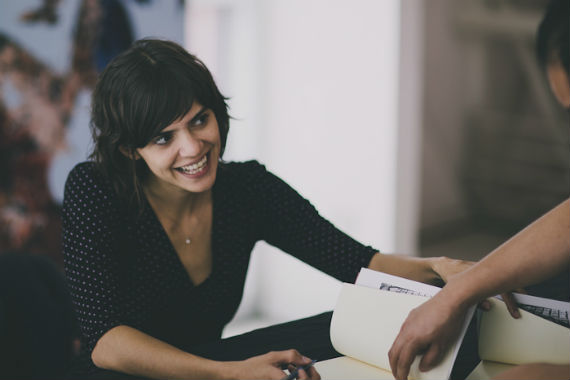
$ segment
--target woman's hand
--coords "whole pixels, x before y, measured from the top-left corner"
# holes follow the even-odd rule
[[[470,268],[470,267],[476,263],[474,262],[455,259],[441,256],[443,257],[437,257],[427,258],[428,261],[431,268],[435,274],[443,283],[447,283],[451,277],[464,271]]]
[[[297,367],[311,363],[311,359],[303,356],[296,350],[291,349],[284,351],[273,351],[266,354],[253,357],[243,361],[235,362],[230,362],[232,367],[230,377],[236,379],[282,379],[288,375],[280,368],[288,368],[293,369],[292,365]],[[301,369],[298,373],[298,379],[320,380],[320,375],[312,365],[307,371]]]
[[[377,253],[372,259],[368,267],[370,269],[375,270],[421,282],[437,285],[442,285],[455,275],[471,267],[475,263],[467,261],[453,259],[445,257],[437,257],[421,258],[404,255],[394,254],[387,254]]]
[[[441,280],[442,282],[447,283],[450,278],[468,269],[477,263],[473,262],[453,259],[446,257],[437,257],[433,258],[428,258],[432,269]],[[516,319],[520,318],[520,314],[517,303],[512,293],[513,292],[502,293],[501,296],[506,305],[508,310],[512,317]],[[490,303],[485,300],[479,303],[480,308],[486,311],[490,310]],[[519,293],[525,293],[524,289],[516,289],[515,291]]]
[[[427,371],[437,365],[441,360],[443,355],[459,333],[467,309],[455,306],[444,298],[437,295],[431,299],[410,312],[388,354],[389,360],[393,375],[397,379],[407,379],[411,364],[417,355],[423,354],[419,367],[421,371]]]

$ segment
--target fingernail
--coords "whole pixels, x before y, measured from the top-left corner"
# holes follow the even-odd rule
[[[517,319],[521,317],[520,312],[517,310],[515,310],[514,313],[514,317]]]
[[[312,360],[307,357],[303,356],[302,356],[302,360],[305,362],[309,362]]]

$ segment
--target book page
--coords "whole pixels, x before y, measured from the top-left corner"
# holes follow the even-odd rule
[[[409,312],[430,298],[422,296],[412,295],[379,290],[345,283],[342,287],[331,321],[331,341],[335,349],[342,354],[391,372],[389,363],[388,352]],[[419,355],[411,366],[409,378],[414,379],[449,379],[455,357],[451,355],[452,350],[449,351],[439,365],[428,372],[420,372],[418,367],[420,358]]]
[[[429,298],[435,296],[442,288],[431,285],[415,281],[373,270],[366,268],[361,268],[355,284],[360,286],[364,286],[377,289],[400,293],[412,294]],[[468,309],[461,329],[455,344],[452,347],[450,354],[450,362],[454,363],[460,348],[470,322],[475,312],[476,306],[474,305]],[[419,363],[419,357],[415,359]]]
[[[512,293],[519,307],[527,311],[544,319],[549,320],[559,325],[570,328],[569,313],[570,315],[570,302],[566,302],[522,294],[516,293]]]
[[[492,305],[491,311],[481,312],[481,320],[479,328],[479,354],[482,360],[489,360],[497,362],[512,364],[523,364],[535,362],[544,362],[556,364],[565,364],[570,363],[570,329],[560,326],[519,308],[521,319],[515,319],[511,317],[504,303],[497,299],[489,299]]]
[[[317,362],[315,366],[320,375],[323,380],[344,380],[348,379],[369,380],[395,380],[391,372],[379,368],[346,356],[328,360]]]
[[[429,297],[433,296],[442,289],[441,288],[431,285],[415,281],[373,270],[366,268],[361,268],[358,276],[355,282],[355,285],[363,286],[378,289],[387,289],[388,286],[397,287],[408,289],[414,292],[414,294]]]

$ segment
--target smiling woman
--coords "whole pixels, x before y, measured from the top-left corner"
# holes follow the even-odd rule
[[[152,188],[156,186],[160,187],[162,183],[170,184],[173,192],[187,191],[195,193],[200,193],[209,189],[213,186],[221,148],[219,128],[215,115],[209,110],[196,101],[186,115],[165,128],[144,147],[135,149],[137,158],[142,158],[153,175],[149,179],[147,189],[152,192]]]
[[[82,351],[72,373],[73,378],[127,378],[131,375],[148,378],[247,378],[280,379],[286,375],[281,368],[306,365],[312,360],[303,355],[324,359],[336,356],[328,337],[330,313],[247,334],[238,340],[220,340],[222,329],[233,317],[241,300],[251,252],[256,242],[263,240],[341,281],[352,282],[362,266],[426,282],[439,282],[469,264],[441,258],[421,259],[383,254],[352,239],[319,215],[313,206],[288,185],[257,162],[226,162],[222,160],[230,123],[226,103],[205,66],[196,58],[174,43],[160,40],[141,40],[111,62],[102,74],[93,95],[92,124],[94,147],[91,161],[78,164],[67,177],[63,207],[64,251],[66,273],[81,331]],[[312,368],[299,371],[299,378],[319,379],[318,373]],[[302,354],[293,348],[302,347]]]
[[[92,120],[95,149],[91,156],[111,180],[118,193],[133,195],[128,201],[139,210],[142,200],[142,181],[147,177],[149,160],[130,160],[152,153],[158,165],[177,164],[182,167],[198,162],[201,157],[194,156],[188,149],[199,149],[203,155],[209,151],[208,143],[217,151],[210,172],[210,188],[215,178],[216,164],[224,151],[229,128],[229,117],[225,100],[219,91],[210,73],[201,61],[186,52],[183,48],[172,42],[147,40],[139,40],[127,54],[123,54],[113,61],[103,73],[93,94],[92,107]],[[185,157],[176,158],[176,147],[182,147]],[[191,144],[187,147],[184,139],[194,137],[188,140]],[[164,160],[179,160],[168,164]],[[175,144],[169,144],[173,137]],[[205,131],[210,132],[206,138]],[[169,149],[152,149],[166,147]]]

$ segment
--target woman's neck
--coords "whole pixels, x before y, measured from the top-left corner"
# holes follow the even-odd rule
[[[143,187],[145,195],[150,204],[157,214],[159,214],[174,222],[193,214],[211,199],[211,190],[200,193],[194,193],[178,189],[172,189],[172,192],[162,188],[148,184]]]

